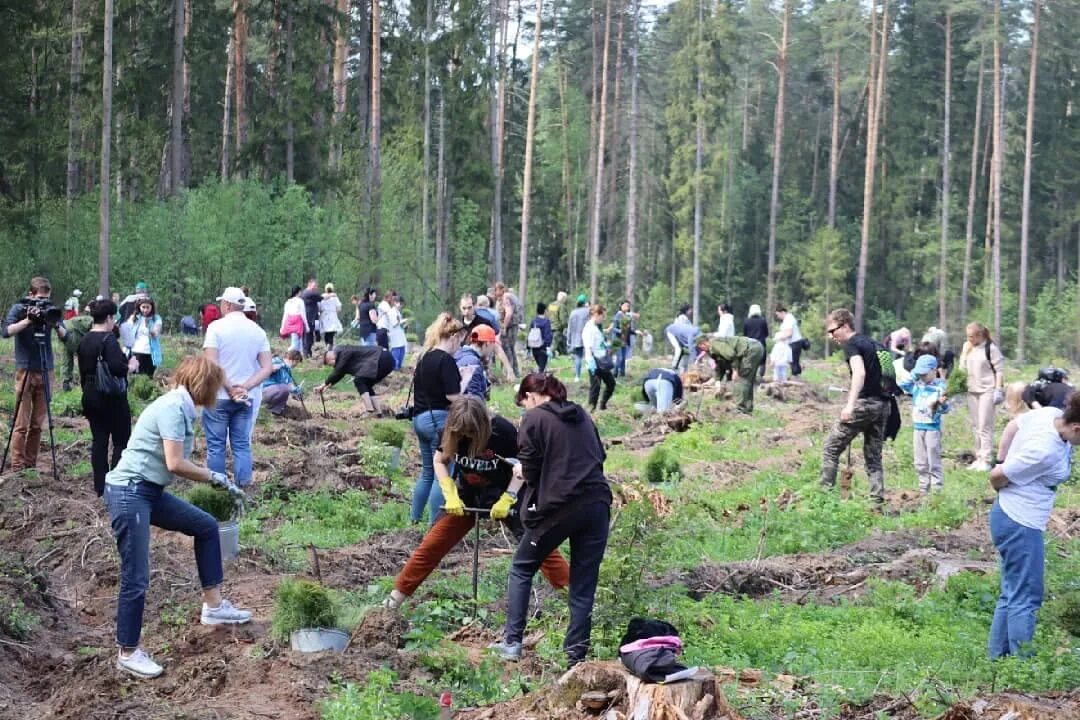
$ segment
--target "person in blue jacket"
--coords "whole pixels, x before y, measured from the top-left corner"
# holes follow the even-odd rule
[[[526,343],[541,373],[545,372],[553,339],[553,333],[550,319],[545,316],[547,309],[547,304],[541,302],[536,305],[536,315],[531,322],[527,336]]]

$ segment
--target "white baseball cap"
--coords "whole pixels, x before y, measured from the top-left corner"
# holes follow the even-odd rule
[[[227,287],[217,299],[220,303],[222,301],[243,307],[247,299],[242,289],[235,287]]]
[[[82,295],[82,291],[78,289],[73,290],[73,296],[76,297],[81,297]]]
[[[250,298],[245,298],[244,305],[244,312],[255,312],[257,309],[256,304],[254,300]]]

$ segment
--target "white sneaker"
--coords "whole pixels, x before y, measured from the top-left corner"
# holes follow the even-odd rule
[[[210,608],[205,602],[202,607],[201,622],[204,625],[237,624],[243,624],[249,622],[252,617],[252,613],[246,610],[242,610],[235,607],[227,600],[223,599],[220,606],[216,608]]]
[[[971,471],[982,472],[988,472],[991,468],[989,464],[985,462],[981,461],[976,461],[967,467],[967,470]]]
[[[121,650],[117,656],[116,667],[133,675],[145,679],[154,679],[162,674],[163,668],[158,664],[141,648],[136,648],[130,655],[125,657]]]

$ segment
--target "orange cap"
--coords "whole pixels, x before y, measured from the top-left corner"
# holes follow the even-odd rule
[[[471,334],[471,342],[494,342],[498,339],[493,328],[486,324],[482,324],[475,327]]]

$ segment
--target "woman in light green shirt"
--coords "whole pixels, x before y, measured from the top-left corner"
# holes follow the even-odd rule
[[[236,608],[221,596],[223,574],[217,521],[210,514],[165,491],[175,476],[217,484],[238,499],[244,494],[224,473],[216,473],[189,460],[193,444],[196,407],[214,406],[218,389],[226,382],[222,367],[202,356],[186,357],[173,375],[174,389],[153,402],[141,414],[119,463],[106,477],[105,497],[121,561],[121,579],[117,607],[118,668],[142,678],[156,678],[164,670],[139,647],[146,591],[150,576],[150,525],[193,536],[195,556],[203,592],[201,623],[209,625],[247,623],[252,613]]]

